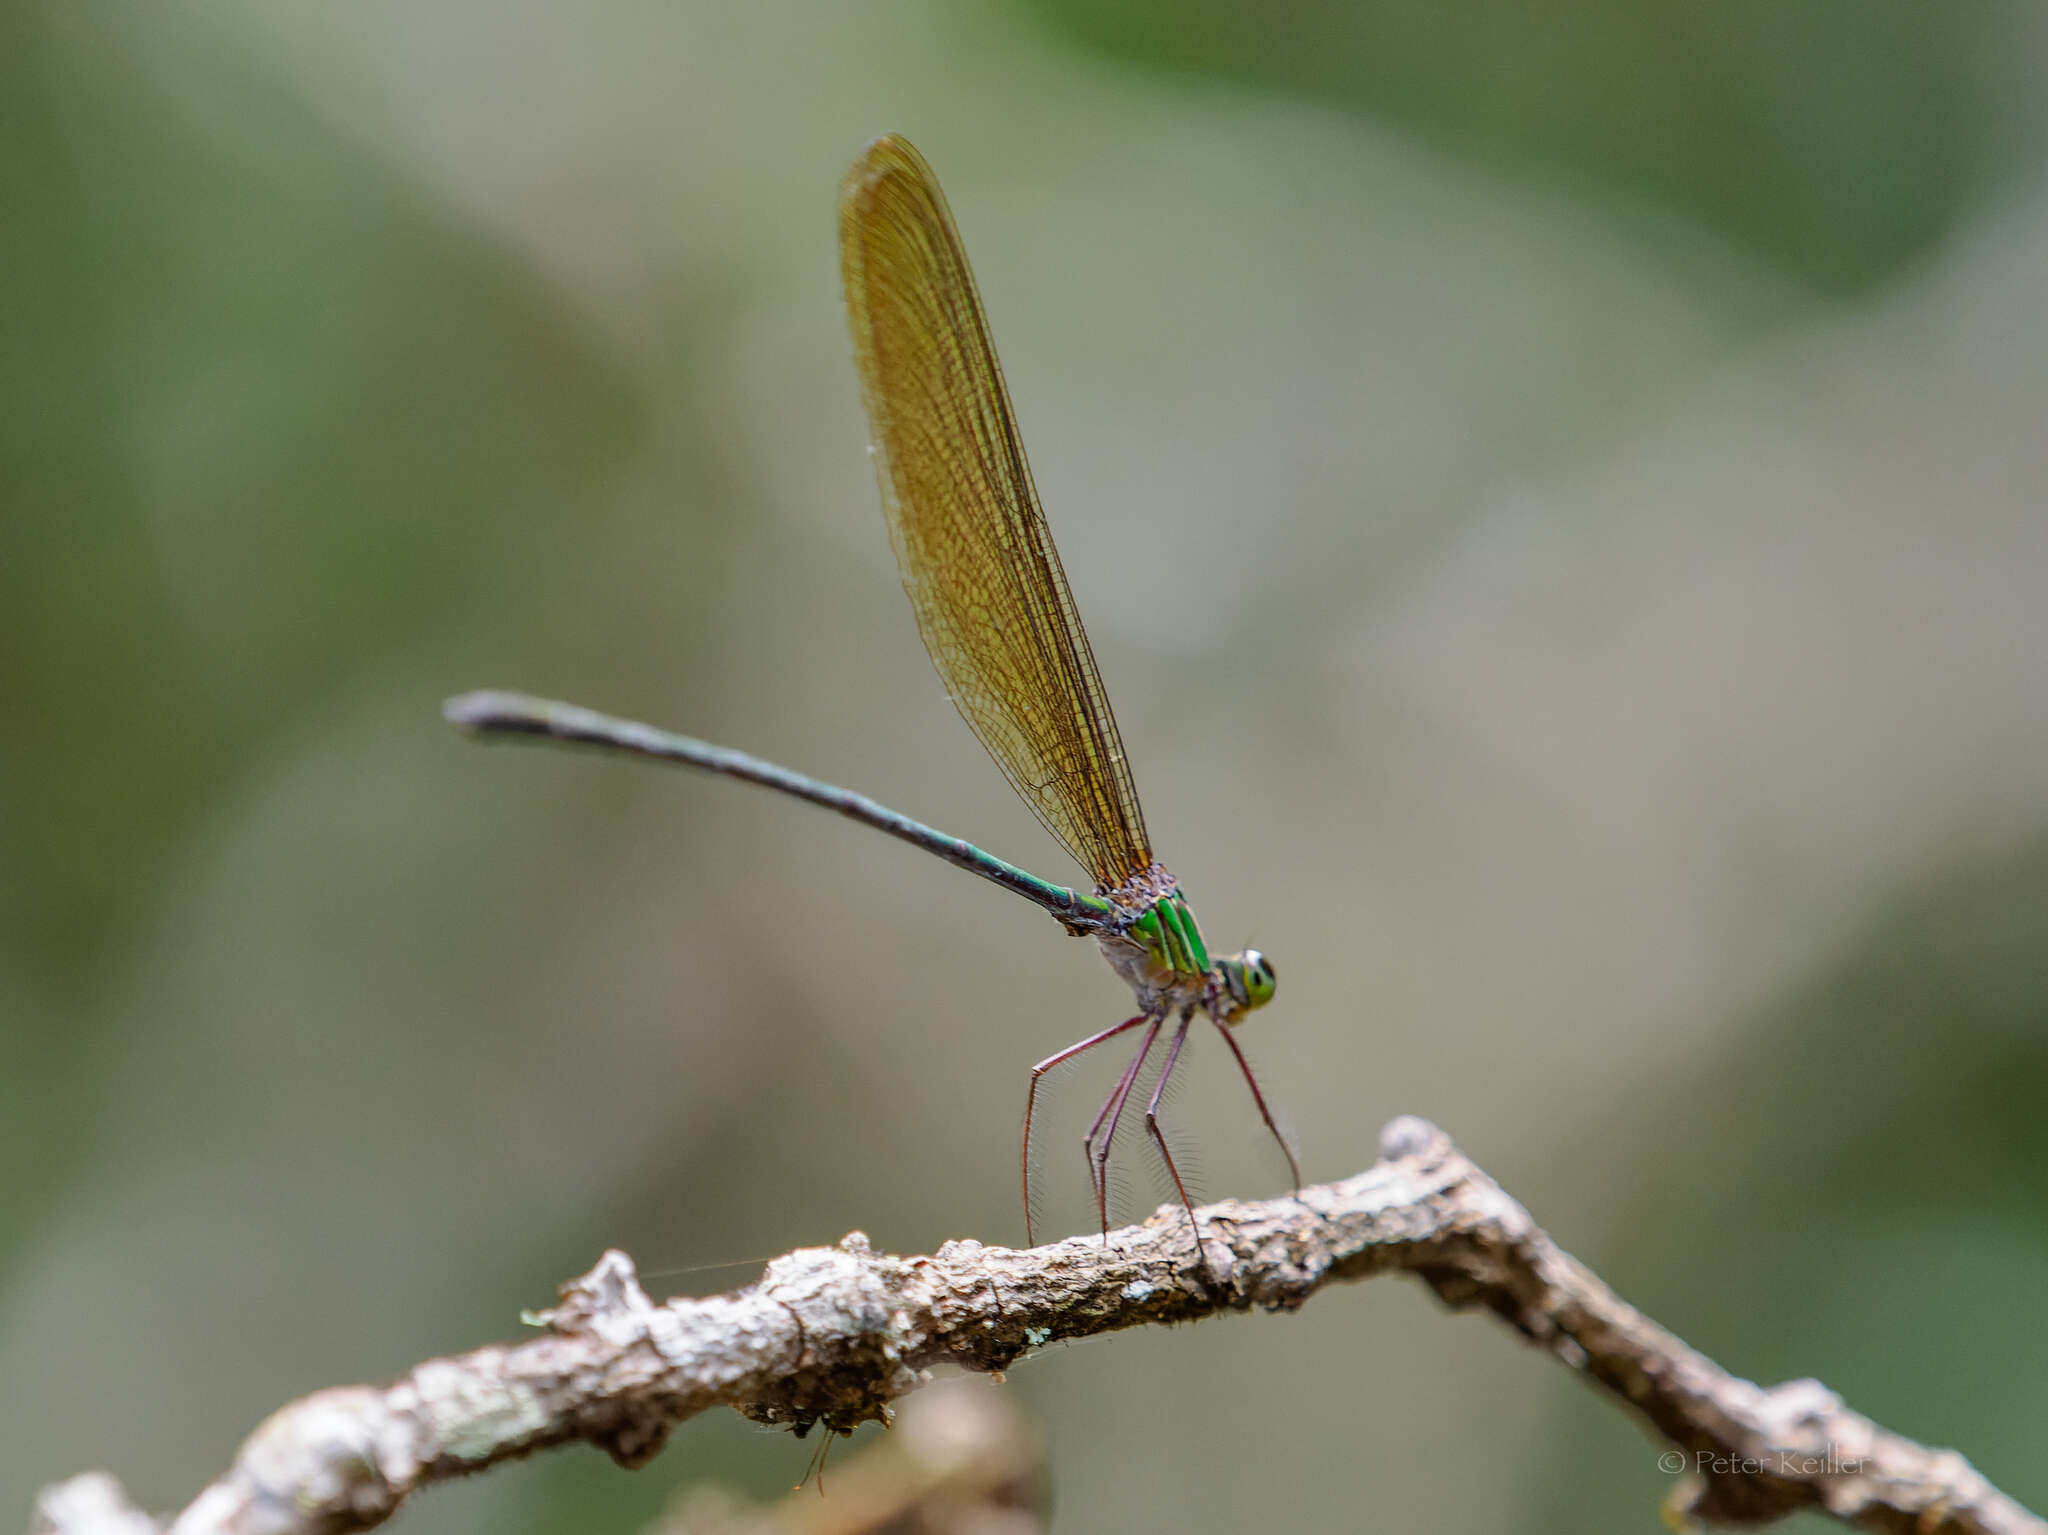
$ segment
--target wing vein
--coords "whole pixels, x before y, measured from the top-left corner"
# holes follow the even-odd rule
[[[959,711],[1029,807],[1103,887],[1117,885],[1152,862],[1142,811],[1103,683],[1040,505],[965,250],[931,169],[906,141],[886,136],[868,147],[847,176],[841,202],[841,245],[848,311],[883,501],[903,579],[929,653]]]

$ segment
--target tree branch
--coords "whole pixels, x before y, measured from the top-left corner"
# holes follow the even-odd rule
[[[1294,1310],[1328,1283],[1399,1271],[1416,1275],[1452,1308],[1485,1306],[1528,1339],[1611,1393],[1672,1446],[1659,1462],[1681,1475],[1667,1509],[1693,1522],[1760,1523],[1809,1508],[1871,1530],[1929,1535],[2048,1535],[2048,1524],[1996,1490],[1955,1451],[1930,1449],[1879,1428],[1813,1379],[1765,1388],[1731,1375],[1632,1309],[1539,1229],[1527,1213],[1426,1121],[1401,1117],[1381,1132],[1381,1162],[1350,1179],[1263,1203],[1218,1202],[1199,1211],[1215,1279],[1205,1272],[1178,1205],[1139,1226],[1022,1251],[951,1241],[930,1258],[880,1255],[856,1232],[834,1248],[799,1250],[769,1263],[759,1284],[722,1296],[651,1303],[625,1254],[608,1251],[591,1272],[567,1284],[538,1337],[424,1363],[390,1386],[330,1388],[283,1407],[249,1437],[232,1467],[178,1516],[161,1522],[135,1511],[113,1478],[96,1472],[44,1490],[33,1528],[51,1535],[336,1535],[386,1521],[413,1491],[554,1445],[588,1440],[630,1467],[653,1456],[677,1422],[722,1403],[763,1422],[847,1432],[948,1364],[994,1373],[1045,1344],[1143,1325],[1192,1321],[1221,1311]]]

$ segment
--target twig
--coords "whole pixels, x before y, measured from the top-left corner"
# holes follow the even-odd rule
[[[1198,1212],[1221,1287],[1211,1288],[1178,1206],[1138,1226],[1022,1251],[951,1241],[930,1258],[877,1255],[858,1232],[834,1248],[798,1250],[769,1264],[759,1284],[719,1297],[650,1302],[625,1254],[608,1251],[591,1272],[565,1286],[539,1337],[424,1363],[390,1386],[331,1388],[283,1407],[249,1437],[229,1471],[172,1520],[148,1520],[103,1473],[54,1485],[39,1498],[35,1528],[50,1535],[336,1535],[382,1523],[417,1489],[561,1443],[591,1441],[628,1466],[652,1457],[676,1423],[717,1404],[731,1405],[758,1421],[841,1432],[878,1417],[943,1363],[994,1373],[1045,1344],[1148,1324],[1192,1321],[1224,1310],[1294,1310],[1328,1282],[1412,1272],[1455,1309],[1482,1305],[1624,1403],[1671,1446],[1661,1463],[1682,1474],[1666,1509],[1677,1520],[1756,1524],[1809,1508],[1874,1531],[2048,1535],[2048,1525],[1999,1492],[1955,1451],[1929,1449],[1880,1428],[1812,1379],[1765,1388],[1731,1375],[1622,1302],[1428,1122],[1402,1117],[1381,1132],[1381,1162],[1350,1179],[1263,1203],[1220,1202]]]

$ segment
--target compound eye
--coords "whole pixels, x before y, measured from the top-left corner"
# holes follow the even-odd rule
[[[1276,973],[1271,963],[1262,952],[1255,949],[1247,949],[1242,958],[1242,967],[1247,1006],[1251,1008],[1261,1007],[1272,1000],[1276,990]]]

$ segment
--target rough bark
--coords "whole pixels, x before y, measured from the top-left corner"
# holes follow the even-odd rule
[[[652,1457],[678,1422],[720,1404],[764,1422],[839,1431],[878,1417],[940,1364],[993,1373],[1046,1344],[1135,1326],[1192,1321],[1223,1311],[1295,1310],[1326,1285],[1391,1272],[1412,1273],[1455,1309],[1482,1306],[1609,1394],[1669,1445],[1662,1462],[1678,1476],[1667,1508],[1675,1518],[1742,1525],[1810,1509],[1876,1531],[2048,1535],[2048,1524],[1996,1490],[1957,1452],[1928,1448],[1880,1428],[1813,1379],[1765,1387],[1731,1375],[1626,1304],[1538,1228],[1527,1212],[1426,1121],[1402,1117],[1381,1132],[1382,1161],[1352,1178],[1260,1204],[1225,1201],[1200,1209],[1206,1264],[1177,1205],[1138,1226],[1019,1251],[956,1240],[927,1258],[877,1254],[859,1232],[832,1248],[798,1250],[770,1263],[758,1284],[723,1296],[652,1303],[623,1252],[607,1252],[591,1272],[567,1284],[536,1337],[424,1363],[390,1385],[331,1388],[282,1407],[246,1440],[233,1466],[181,1513],[159,1521],[134,1510],[113,1478],[95,1472],[44,1490],[34,1528],[55,1535],[325,1535],[368,1529],[391,1517],[416,1489],[572,1440],[595,1443],[629,1466]]]

